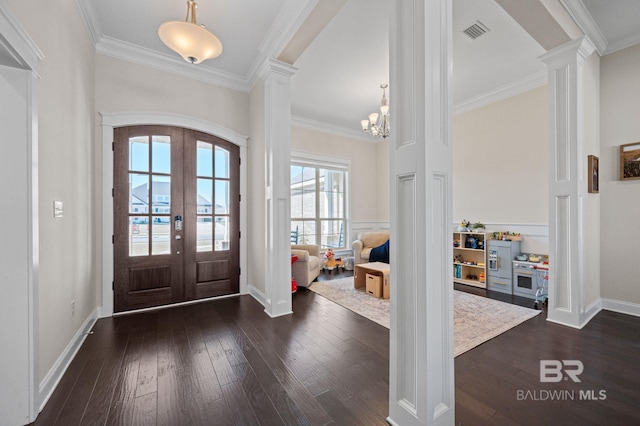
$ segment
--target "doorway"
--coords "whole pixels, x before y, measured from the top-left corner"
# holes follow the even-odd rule
[[[240,170],[238,146],[216,136],[193,130],[169,126],[133,126],[114,129],[114,311],[119,312],[223,295],[239,293],[239,238]]]

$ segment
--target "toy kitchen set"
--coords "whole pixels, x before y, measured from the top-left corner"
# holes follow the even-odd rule
[[[469,285],[499,292],[532,299],[533,308],[538,308],[547,301],[548,293],[549,258],[545,255],[520,253],[521,238],[520,234],[463,232],[454,232],[454,283]]]
[[[548,256],[536,254],[520,254],[520,241],[496,240],[489,240],[487,246],[488,268],[488,289],[523,297],[534,299],[533,307],[537,309],[540,304],[546,304],[547,297],[549,265]],[[505,282],[504,278],[511,278],[511,282]],[[491,279],[495,276],[499,279]]]

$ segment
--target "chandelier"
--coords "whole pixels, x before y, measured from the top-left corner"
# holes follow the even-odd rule
[[[161,24],[158,30],[158,34],[163,43],[168,47],[181,55],[184,60],[193,64],[198,64],[205,60],[218,57],[223,52],[223,47],[221,42],[218,37],[209,31],[202,25],[196,24],[196,13],[197,5],[194,0],[187,0],[187,15],[185,21],[168,21]]]
[[[366,133],[368,133],[378,138],[386,138],[390,136],[389,115],[389,110],[388,101],[386,97],[386,92],[387,84],[381,84],[379,87],[383,89],[383,95],[381,101],[380,114],[374,112],[369,115],[369,119],[361,120],[362,130]]]

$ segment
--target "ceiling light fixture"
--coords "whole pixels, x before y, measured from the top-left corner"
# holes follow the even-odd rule
[[[209,31],[202,25],[198,25],[196,21],[196,13],[197,5],[194,0],[187,0],[187,15],[185,21],[168,21],[161,24],[158,30],[158,34],[163,43],[168,47],[181,55],[184,60],[193,64],[198,64],[205,60],[218,57],[223,52],[223,46],[218,37]]]
[[[369,115],[369,119],[361,120],[362,130],[365,132],[371,134],[375,137],[380,138],[386,138],[390,136],[389,115],[389,110],[388,101],[386,97],[386,92],[387,84],[381,84],[380,88],[383,88],[383,95],[381,101],[380,114],[374,112]]]

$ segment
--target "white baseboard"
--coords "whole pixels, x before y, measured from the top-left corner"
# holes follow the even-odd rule
[[[602,303],[602,299],[599,298],[586,308],[584,312],[580,314],[580,328],[582,328],[594,317],[603,309]]]
[[[386,420],[387,423],[392,426],[399,426],[398,423],[394,422],[391,418],[392,417],[387,417]]]
[[[256,288],[252,285],[248,285],[249,292],[249,296],[250,295],[264,307],[266,307],[266,297],[264,293]]]
[[[39,412],[43,409],[55,389],[86,338],[87,335],[93,327],[99,316],[100,312],[100,308],[96,308],[87,318],[69,343],[56,362],[41,382],[39,386]]]
[[[640,304],[616,300],[612,299],[602,298],[601,301],[603,309],[616,312],[630,315],[640,317]]]

